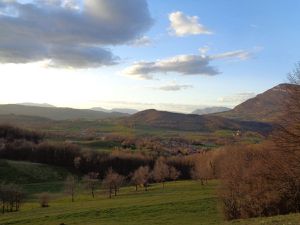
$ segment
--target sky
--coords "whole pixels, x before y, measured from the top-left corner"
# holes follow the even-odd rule
[[[151,108],[188,113],[195,109],[210,106],[223,106],[232,107],[287,80],[286,75],[300,59],[300,16],[299,12],[300,1],[296,0],[225,0],[184,0],[30,0],[0,0],[0,104],[31,102],[38,103],[47,103],[60,107],[87,108],[97,107],[110,108],[132,108],[140,110]]]

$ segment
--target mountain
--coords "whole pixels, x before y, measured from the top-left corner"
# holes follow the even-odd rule
[[[123,113],[130,114],[134,114],[138,112],[139,112],[139,111],[135,109],[125,108],[114,108],[110,111],[115,112]]]
[[[41,117],[50,119],[55,120],[67,120],[82,119],[93,120],[110,118],[123,117],[128,116],[128,114],[112,112],[110,113],[96,111],[85,109],[62,108],[56,107],[48,107],[32,106],[12,104],[6,105],[0,105],[0,115],[7,115],[11,114],[18,115],[36,117]]]
[[[206,107],[208,108],[198,109],[194,110],[191,114],[203,115],[215,113],[223,112],[231,110],[230,108],[224,107]]]
[[[129,117],[123,119],[123,123],[128,126],[133,127],[135,126],[160,128],[177,130],[209,132],[218,130],[222,129],[237,130],[242,130],[257,131],[263,133],[271,131],[272,127],[270,124],[259,122],[245,121],[241,121],[230,119],[224,118],[219,116],[209,115],[203,115],[187,114],[175,113],[151,109],[149,110],[141,111]]]
[[[291,84],[280,84],[255,97],[244,102],[237,106],[233,109],[229,111],[216,114],[216,115],[228,118],[243,120],[251,120],[267,122],[275,122],[285,113],[286,109],[285,102],[287,101],[290,91],[296,90],[300,91],[300,86]]]
[[[125,108],[114,108],[110,110],[100,107],[95,107],[90,109],[94,111],[106,112],[113,113],[111,112],[121,113],[130,114],[134,114],[138,112],[139,111],[135,109]]]
[[[90,110],[102,112],[110,113],[112,111],[101,107],[94,107],[90,109]]]
[[[42,107],[56,107],[56,106],[46,103],[35,103],[27,102],[25,103],[17,103],[17,105],[31,106]]]

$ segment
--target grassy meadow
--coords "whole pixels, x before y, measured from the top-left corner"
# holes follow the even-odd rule
[[[56,225],[60,224],[73,225],[146,225],[154,224],[160,225],[207,225],[232,224],[251,225],[262,224],[267,225],[280,224],[299,224],[300,218],[299,214],[266,218],[261,218],[246,220],[239,220],[228,222],[223,219],[221,208],[217,197],[218,181],[211,181],[206,185],[202,186],[199,182],[191,181],[185,181],[167,182],[164,189],[161,184],[152,184],[148,191],[141,190],[135,191],[134,186],[129,186],[121,188],[119,195],[109,200],[106,190],[102,189],[98,190],[94,199],[89,193],[81,188],[75,198],[75,202],[72,203],[70,197],[65,195],[62,190],[63,183],[62,178],[67,172],[58,168],[45,166],[40,164],[22,163],[10,161],[1,161],[1,165],[7,162],[11,169],[6,169],[6,181],[10,175],[21,175],[28,180],[21,180],[22,185],[29,195],[20,212],[8,213],[0,215],[0,225],[24,224],[41,225]],[[51,200],[48,208],[40,208],[38,201],[38,192],[50,191]],[[33,179],[37,179],[39,173],[43,173],[51,181],[47,181],[40,178],[39,183],[35,183]],[[29,171],[34,175],[31,178]]]

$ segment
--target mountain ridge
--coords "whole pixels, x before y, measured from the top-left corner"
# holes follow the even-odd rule
[[[124,117],[128,116],[128,114],[112,112],[113,113],[108,113],[95,111],[87,109],[62,108],[60,107],[50,107],[32,106],[13,104],[7,104],[3,105],[0,105],[0,115],[7,115],[12,114],[24,116],[28,116],[41,117],[53,120],[74,120],[79,119],[94,120],[112,118]]]
[[[203,115],[215,113],[223,112],[231,110],[231,108],[225,107],[211,106],[213,107],[208,107],[200,109],[197,109],[190,113],[192,114]]]
[[[223,129],[234,130],[241,130],[258,131],[262,133],[269,133],[272,129],[272,125],[265,123],[253,121],[241,121],[230,119],[224,118],[219,116],[211,115],[204,115],[188,114],[176,113],[164,111],[160,111],[153,109],[149,109],[137,113],[129,117],[123,119],[123,124],[132,127],[139,126],[161,128],[177,130],[193,131],[197,131],[210,132]]]
[[[289,97],[290,92],[297,89],[299,92],[300,88],[300,85],[288,84],[284,83],[276,86],[260,94],[255,97],[248,100],[238,105],[233,109],[229,111],[215,114],[213,115],[221,116],[226,118],[244,120],[252,120],[264,122],[275,122],[279,120],[284,114],[286,110],[285,108],[286,106],[285,104]]]

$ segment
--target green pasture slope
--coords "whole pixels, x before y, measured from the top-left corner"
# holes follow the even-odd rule
[[[31,196],[33,194],[46,191],[49,192],[60,192],[63,188],[63,183],[66,177],[69,173],[65,169],[58,167],[51,166],[37,163],[14,161],[0,159],[0,182],[7,183],[16,183],[22,186],[24,190],[27,194]]]
[[[267,225],[281,225],[286,224],[293,225],[299,224],[300,218],[299,214],[284,216],[225,222],[223,219],[216,195],[217,182],[213,181],[202,187],[198,182],[190,181],[167,182],[164,190],[161,184],[152,185],[148,192],[140,190],[136,192],[133,187],[126,187],[121,189],[120,195],[112,199],[108,199],[107,195],[103,189],[99,191],[94,200],[87,192],[76,196],[74,204],[69,197],[63,195],[55,196],[55,200],[51,200],[49,208],[40,208],[36,200],[29,200],[23,206],[20,212],[0,215],[0,225],[24,224],[41,225],[57,225],[61,224],[70,225],[218,225],[222,224],[229,225],[233,224],[250,225],[258,225],[262,224]]]

